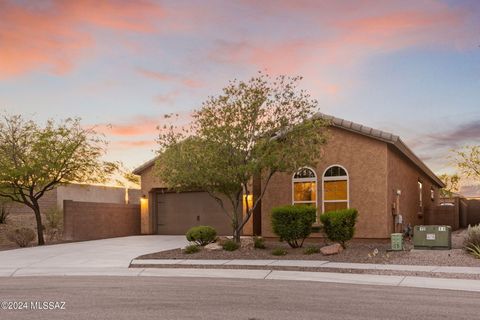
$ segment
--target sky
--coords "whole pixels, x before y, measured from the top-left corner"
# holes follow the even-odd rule
[[[210,95],[217,95],[230,79],[247,79],[260,70],[270,73],[303,76],[301,86],[317,99],[322,112],[399,135],[435,173],[454,173],[450,151],[465,145],[480,144],[480,0],[435,1],[431,0],[287,1],[152,1],[38,0],[0,0],[0,110],[8,113],[21,114],[39,121],[79,116],[86,126],[95,125],[110,141],[107,159],[122,161],[127,167],[134,168],[155,155],[157,130],[164,113],[179,113],[184,119]]]

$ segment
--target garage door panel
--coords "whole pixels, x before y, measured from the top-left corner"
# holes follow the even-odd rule
[[[156,210],[157,218],[157,233],[160,234],[172,235],[185,234],[187,230],[193,226],[200,225],[209,225],[215,228],[220,235],[227,235],[231,234],[230,221],[223,212],[217,202],[205,192],[186,192],[184,193],[157,193],[157,206]]]

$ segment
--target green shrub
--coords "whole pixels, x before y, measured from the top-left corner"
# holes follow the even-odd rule
[[[254,237],[254,248],[257,249],[266,249],[265,243],[265,239],[261,237]]]
[[[230,240],[225,240],[222,246],[225,251],[233,251],[237,250],[240,246],[238,243],[233,240],[232,240],[228,239]]]
[[[350,209],[346,209],[334,211],[327,212],[321,215],[320,219],[323,225],[323,229],[327,237],[330,241],[337,242],[341,244],[343,248],[346,248],[346,243],[353,238],[355,231],[355,226],[357,219],[358,215],[358,211],[352,208]]]
[[[308,255],[315,254],[320,252],[320,248],[313,246],[309,246],[304,249],[304,254]]]
[[[311,234],[312,226],[316,219],[316,208],[311,206],[299,206],[287,205],[289,206],[284,206],[273,208],[271,218],[272,228],[275,234],[279,237],[281,241],[285,241],[293,248],[301,247],[305,239]]]
[[[208,226],[196,226],[189,229],[186,234],[186,237],[188,241],[196,243],[197,245],[204,246],[210,243],[211,243],[215,242],[217,234],[216,230],[212,227]]]
[[[276,248],[274,249],[273,249],[271,253],[273,254],[271,255],[278,256],[283,256],[287,254],[288,253],[286,249],[284,248]]]
[[[192,244],[187,246],[186,246],[183,251],[186,254],[191,254],[196,253],[200,251],[200,247],[196,244]]]
[[[29,228],[18,228],[20,229],[15,229],[7,231],[7,239],[12,242],[16,243],[19,247],[26,247],[34,240],[36,235],[35,234],[34,230],[33,230]]]
[[[469,225],[467,231],[464,242],[464,246],[465,250],[477,258],[480,258],[480,225],[472,226]]]
[[[10,213],[5,206],[1,205],[0,208],[0,224],[6,224],[7,222],[8,217]]]

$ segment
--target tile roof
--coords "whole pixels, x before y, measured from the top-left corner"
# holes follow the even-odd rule
[[[394,146],[409,159],[439,186],[444,188],[444,183],[427,167],[425,163],[416,156],[413,152],[400,138],[400,137],[391,133],[376,129],[329,115],[320,112],[314,115],[314,118],[321,118],[329,121],[332,126],[340,128],[388,143]],[[133,173],[139,175],[145,170],[154,164],[158,157],[156,157],[146,162],[134,170]]]
[[[445,187],[444,183],[429,169],[425,163],[416,156],[413,152],[400,138],[400,137],[391,133],[369,127],[319,112],[313,116],[316,118],[320,118],[329,121],[331,126],[340,128],[388,143],[394,146],[409,159],[428,176],[440,187]]]

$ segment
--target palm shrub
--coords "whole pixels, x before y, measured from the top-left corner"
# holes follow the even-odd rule
[[[468,226],[467,232],[466,235],[464,242],[464,246],[465,250],[477,258],[480,258],[480,223],[479,225],[473,226]]]
[[[323,229],[327,237],[330,241],[337,242],[341,244],[343,248],[346,248],[346,243],[353,238],[355,231],[355,226],[358,216],[358,211],[353,208],[349,209],[345,209],[323,213],[320,217],[320,219],[323,225]]]
[[[264,238],[255,236],[257,237],[254,237],[254,248],[257,249],[266,249],[265,240]]]
[[[285,241],[293,248],[302,247],[304,240],[312,233],[312,226],[316,219],[316,207],[303,205],[299,206],[288,205],[279,207],[273,208],[271,218],[271,223],[273,231],[279,237],[281,241]]]
[[[215,241],[217,236],[217,232],[216,231],[213,227],[207,226],[196,226],[189,229],[186,234],[186,237],[188,241],[193,242],[200,246],[204,246],[210,243],[216,242]]]
[[[319,248],[315,246],[309,246],[304,249],[304,254],[309,255],[313,254],[320,253],[320,248]]]
[[[186,246],[183,251],[186,254],[191,254],[199,252],[200,250],[199,246],[196,244],[191,244],[187,246]]]
[[[278,256],[283,256],[287,254],[288,253],[286,249],[284,248],[276,248],[274,249],[273,249],[271,253],[273,254],[271,255]]]
[[[222,246],[225,251],[234,251],[238,249],[239,249],[240,246],[236,241],[229,239],[225,241],[224,242]]]

